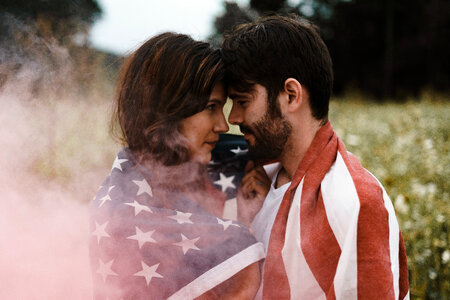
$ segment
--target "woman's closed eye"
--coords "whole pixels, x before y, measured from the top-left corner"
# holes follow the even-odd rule
[[[205,107],[205,111],[206,110],[214,111],[217,107],[218,105],[215,103],[210,103]]]

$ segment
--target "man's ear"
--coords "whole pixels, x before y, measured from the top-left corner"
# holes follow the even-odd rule
[[[303,87],[296,79],[292,78],[287,78],[284,84],[284,92],[287,94],[288,98],[288,107],[289,111],[293,112],[300,108],[303,103],[305,94],[304,91]]]

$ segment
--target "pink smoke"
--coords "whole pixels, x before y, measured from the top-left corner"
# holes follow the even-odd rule
[[[5,87],[0,93],[0,102],[2,106],[0,113],[0,143],[1,147],[0,174],[0,278],[1,285],[0,299],[92,299],[92,289],[88,247],[89,230],[88,225],[88,204],[108,170],[103,168],[99,171],[82,172],[78,156],[66,158],[76,171],[69,179],[60,180],[43,175],[33,167],[33,163],[49,153],[52,130],[52,125],[56,127],[54,110],[49,103],[39,103],[25,98],[19,93],[24,90]],[[69,105],[70,101],[61,100],[60,105]],[[60,115],[55,118],[64,119],[66,115]]]

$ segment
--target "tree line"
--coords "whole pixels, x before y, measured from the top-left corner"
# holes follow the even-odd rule
[[[393,98],[400,99],[418,95],[421,91],[426,90],[448,93],[450,85],[450,38],[450,1],[446,0],[300,0],[296,1],[280,0],[249,0],[248,6],[241,6],[233,1],[223,1],[224,12],[215,18],[214,33],[210,38],[211,42],[219,44],[223,34],[229,31],[238,24],[251,21],[259,16],[276,13],[284,15],[295,14],[309,19],[320,28],[320,33],[328,47],[333,60],[335,77],[334,93],[338,95],[353,89],[379,99]],[[88,49],[88,33],[94,21],[103,13],[96,0],[0,0],[0,87],[7,73],[12,69],[18,68],[23,59],[45,61],[52,65],[64,64],[65,59],[53,46],[62,45],[71,51],[71,57],[84,58],[86,68],[93,64],[87,60],[95,59],[95,53]],[[115,61],[112,56],[106,60]],[[19,57],[21,62],[13,61]]]
[[[259,16],[275,13],[286,15],[293,14],[309,19],[320,28],[320,33],[328,47],[333,60],[335,76],[334,91],[337,95],[355,89],[378,99],[394,98],[399,99],[417,95],[424,90],[430,90],[445,93],[449,92],[450,82],[450,38],[450,2],[446,0],[305,0],[290,4],[295,1],[279,0],[250,0],[248,6],[243,7],[233,2],[224,2],[225,12],[215,19],[215,32],[211,37],[212,41],[218,43],[222,35],[240,23],[249,21]]]

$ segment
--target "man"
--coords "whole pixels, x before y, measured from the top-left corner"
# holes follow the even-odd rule
[[[263,283],[258,295],[270,299],[409,299],[406,256],[401,234],[392,204],[381,184],[347,151],[328,120],[328,107],[333,81],[332,64],[327,48],[313,26],[306,21],[277,16],[269,16],[239,27],[224,39],[222,47],[225,61],[228,67],[229,95],[234,102],[229,118],[230,123],[239,125],[255,161],[276,160],[280,162],[264,167],[271,180],[266,179],[261,167],[248,166],[238,201],[240,221],[251,225],[257,239],[265,244],[267,255],[263,270]],[[267,189],[270,189],[262,204],[263,199]]]

